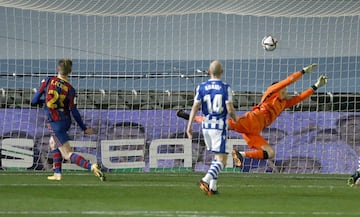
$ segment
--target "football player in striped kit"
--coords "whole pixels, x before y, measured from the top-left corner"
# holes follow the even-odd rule
[[[196,94],[188,122],[187,131],[188,138],[192,139],[192,124],[197,111],[198,111],[201,106],[204,119],[202,122],[202,130],[207,148],[214,153],[214,158],[208,171],[204,177],[200,180],[199,185],[200,189],[202,190],[210,196],[217,193],[217,181],[219,173],[226,165],[227,157],[227,153],[225,149],[227,136],[227,115],[236,120],[235,110],[233,105],[232,96],[232,91],[229,85],[221,81],[221,77],[223,73],[223,69],[221,63],[215,59],[210,65],[209,70],[210,80],[199,85],[196,90]]]
[[[89,135],[94,134],[92,128],[87,127],[83,122],[79,112],[77,109],[74,101],[75,97],[75,90],[68,81],[68,77],[72,70],[72,61],[68,59],[60,59],[57,68],[58,75],[43,80],[38,91],[34,96],[31,103],[34,105],[45,103],[45,111],[47,118],[47,125],[51,133],[50,144],[51,152],[53,159],[53,164],[54,174],[48,177],[49,180],[61,180],[61,170],[63,158],[71,161],[81,167],[93,172],[95,176],[99,177],[102,182],[105,178],[104,173],[102,173],[98,164],[92,164],[80,155],[73,152],[69,142],[70,138],[67,132],[71,126],[72,120],[71,116],[72,116],[84,132]],[[45,95],[45,100],[41,99],[42,95]]]

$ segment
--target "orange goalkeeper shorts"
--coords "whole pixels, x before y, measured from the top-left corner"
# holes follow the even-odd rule
[[[261,147],[265,145],[269,145],[269,144],[261,135],[261,131],[263,130],[264,126],[262,123],[261,117],[257,116],[254,112],[248,112],[244,115],[239,117],[235,123],[232,119],[229,119],[229,129],[237,132],[242,134],[243,139],[247,142],[249,148],[256,149],[261,149]]]

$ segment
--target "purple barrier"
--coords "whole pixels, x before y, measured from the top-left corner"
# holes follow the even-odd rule
[[[284,112],[268,129],[263,130],[263,135],[276,150],[276,159],[269,161],[245,160],[244,172],[283,172],[306,173],[349,173],[356,169],[358,157],[360,153],[360,135],[356,133],[360,131],[360,113],[322,112]],[[100,148],[101,140],[106,140],[136,138],[145,138],[145,161],[148,165],[148,148],[151,141],[155,139],[172,138],[185,138],[186,121],[175,116],[176,111],[168,110],[87,110],[81,112],[87,125],[92,126],[98,133],[90,137],[84,136],[81,130],[75,123],[69,133],[75,141],[95,141],[98,145],[98,150],[83,150],[96,155],[100,159]],[[34,154],[36,158],[32,169],[51,169],[51,163],[44,163],[47,159],[48,148],[46,145],[50,134],[45,126],[44,113],[42,109],[0,109],[0,118],[4,122],[0,123],[0,133],[3,138],[33,138],[35,142]],[[206,170],[212,155],[206,151],[203,142],[201,133],[196,133],[193,142],[193,169],[198,171]],[[157,149],[159,153],[165,152],[170,153],[179,152],[176,147],[166,147]],[[163,162],[163,167],[172,167],[181,166],[181,162]],[[235,132],[230,132],[230,138],[242,138]],[[201,132],[200,124],[195,124],[194,131]],[[128,158],[128,161],[137,160]],[[248,147],[239,147],[243,149]]]

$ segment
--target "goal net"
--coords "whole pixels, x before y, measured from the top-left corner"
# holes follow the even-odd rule
[[[206,72],[211,61],[218,58],[225,68],[224,81],[230,84],[234,92],[234,103],[238,115],[243,114],[259,102],[262,94],[271,83],[279,80],[311,63],[317,63],[318,67],[312,74],[304,76],[287,90],[291,97],[310,87],[323,73],[329,77],[329,83],[308,99],[287,110],[269,127],[262,134],[276,151],[276,157],[271,160],[260,160],[246,159],[242,168],[234,168],[230,156],[227,171],[286,173],[349,173],[356,169],[360,152],[360,75],[360,2],[355,0],[272,0],[268,1],[230,0],[123,0],[2,0],[0,4],[0,93],[0,127],[1,143],[0,169],[52,170],[52,160],[48,146],[50,134],[47,128],[43,108],[29,105],[31,98],[38,88],[42,79],[56,75],[56,63],[61,58],[72,58],[73,70],[70,81],[77,91],[77,105],[87,125],[92,126],[96,131],[96,135],[86,136],[75,123],[69,132],[74,150],[81,153],[90,160],[100,162],[107,171],[207,171],[212,157],[205,147],[200,124],[194,124],[194,140],[187,140],[185,132],[187,121],[175,116],[178,109],[189,111],[192,105],[195,87],[207,79]],[[269,52],[263,50],[260,43],[264,35],[272,35],[280,41],[276,50]],[[227,147],[248,150],[247,146],[240,134],[230,132]],[[65,162],[64,169],[73,170],[78,168]]]

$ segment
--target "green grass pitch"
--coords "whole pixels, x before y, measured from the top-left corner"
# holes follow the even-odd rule
[[[203,174],[195,173],[125,173],[107,174],[107,182],[101,182],[95,177],[90,174],[84,173],[77,174],[71,173],[64,173],[62,182],[46,181],[46,173],[27,173],[0,172],[0,216],[121,216],[170,216],[193,217],[202,216],[206,217],[225,216],[316,216],[360,216],[360,209],[358,197],[360,193],[360,188],[351,188],[345,185],[347,176],[339,175],[296,175],[274,174],[246,174],[224,173],[220,176],[218,185],[220,194],[209,197],[203,194],[195,184]]]

